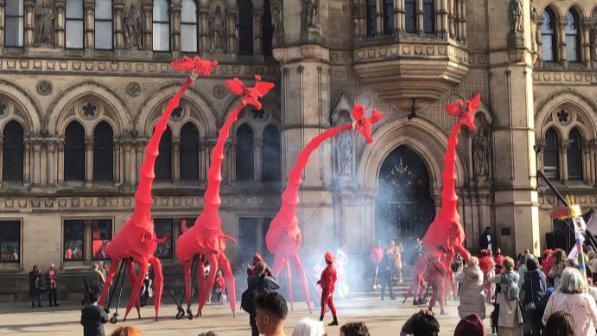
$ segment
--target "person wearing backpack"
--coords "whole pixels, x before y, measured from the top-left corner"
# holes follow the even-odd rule
[[[258,295],[265,294],[278,290],[280,287],[279,285],[269,271],[265,262],[261,261],[256,263],[254,273],[247,278],[248,288],[242,293],[241,300],[241,309],[245,310],[250,316],[250,324],[252,332],[252,336],[259,336],[256,320],[255,299]]]
[[[546,292],[547,288],[546,283],[546,276],[539,267],[538,261],[534,256],[530,255],[526,260],[526,265],[527,271],[525,274],[521,290],[521,296],[524,325],[524,332],[525,336],[540,336],[542,327],[541,321],[547,301],[547,297]]]
[[[520,290],[518,286],[519,275],[514,270],[514,262],[512,258],[506,257],[503,262],[504,272],[491,278],[490,281],[500,286],[500,292],[497,297],[497,302],[499,306],[498,333],[501,336],[522,336],[522,325],[523,321],[522,314],[519,304],[519,300]]]

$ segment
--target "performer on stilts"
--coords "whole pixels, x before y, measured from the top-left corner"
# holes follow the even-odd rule
[[[325,261],[327,266],[322,273],[320,279],[317,283],[321,286],[322,291],[321,296],[321,308],[320,321],[323,321],[325,313],[327,309],[325,308],[329,307],[333,317],[333,321],[328,325],[333,326],[337,326],[338,324],[337,316],[335,307],[333,299],[335,284],[337,280],[337,276],[336,271],[333,265],[334,260],[333,255],[329,252],[325,252]]]
[[[436,254],[428,257],[427,268],[426,272],[427,272],[429,283],[432,289],[432,296],[429,302],[428,308],[431,312],[434,307],[437,300],[439,303],[441,315],[446,315],[445,306],[445,297],[446,281],[448,273],[448,269],[445,265],[443,258],[443,254]]]

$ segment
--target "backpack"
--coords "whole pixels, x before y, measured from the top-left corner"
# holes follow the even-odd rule
[[[506,286],[506,290],[504,294],[506,299],[509,301],[515,300],[519,299],[520,290],[517,281],[516,276],[509,276],[508,273],[502,275],[501,283],[505,285]]]

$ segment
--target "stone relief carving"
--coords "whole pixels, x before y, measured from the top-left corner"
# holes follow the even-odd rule
[[[479,116],[476,123],[478,128],[474,135],[472,140],[474,173],[478,177],[485,179],[489,176],[489,166],[491,158],[491,145],[490,141],[491,137],[491,131],[490,126],[484,116]]]
[[[36,88],[37,93],[42,96],[46,96],[51,94],[53,89],[51,82],[44,80],[42,80],[37,83]]]
[[[273,46],[276,47],[281,46],[284,42],[284,32],[282,10],[282,0],[272,0],[271,5],[271,14],[273,29],[273,39],[272,37]]]
[[[131,5],[127,14],[124,18],[124,29],[125,43],[127,48],[132,49],[136,49],[141,50],[143,46],[142,47],[143,33],[143,24],[140,12],[133,3]]]
[[[303,0],[303,13],[305,21],[307,28],[312,29],[319,29],[319,0]]]
[[[212,91],[214,97],[218,99],[222,99],[226,96],[227,92],[226,86],[220,85],[219,84],[215,86],[214,87]]]
[[[53,46],[54,42],[55,18],[54,11],[50,5],[45,1],[41,5],[37,7],[36,18],[36,46]]]
[[[524,14],[522,0],[511,0],[510,5],[510,12],[511,32],[520,33],[524,32]]]
[[[129,96],[134,97],[138,96],[139,95],[141,90],[140,85],[138,82],[131,82],[127,85],[126,90],[126,92]]]
[[[222,12],[221,6],[217,6],[212,14],[211,12],[208,19],[209,24],[210,52],[220,51],[224,51],[226,28],[226,23],[224,14]]]

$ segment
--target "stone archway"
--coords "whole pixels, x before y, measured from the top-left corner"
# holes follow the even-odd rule
[[[395,239],[399,241],[412,241],[423,236],[435,215],[435,207],[431,191],[430,175],[424,160],[416,151],[405,145],[399,145],[384,160],[378,173],[378,189],[375,207],[375,235],[377,240]]]

